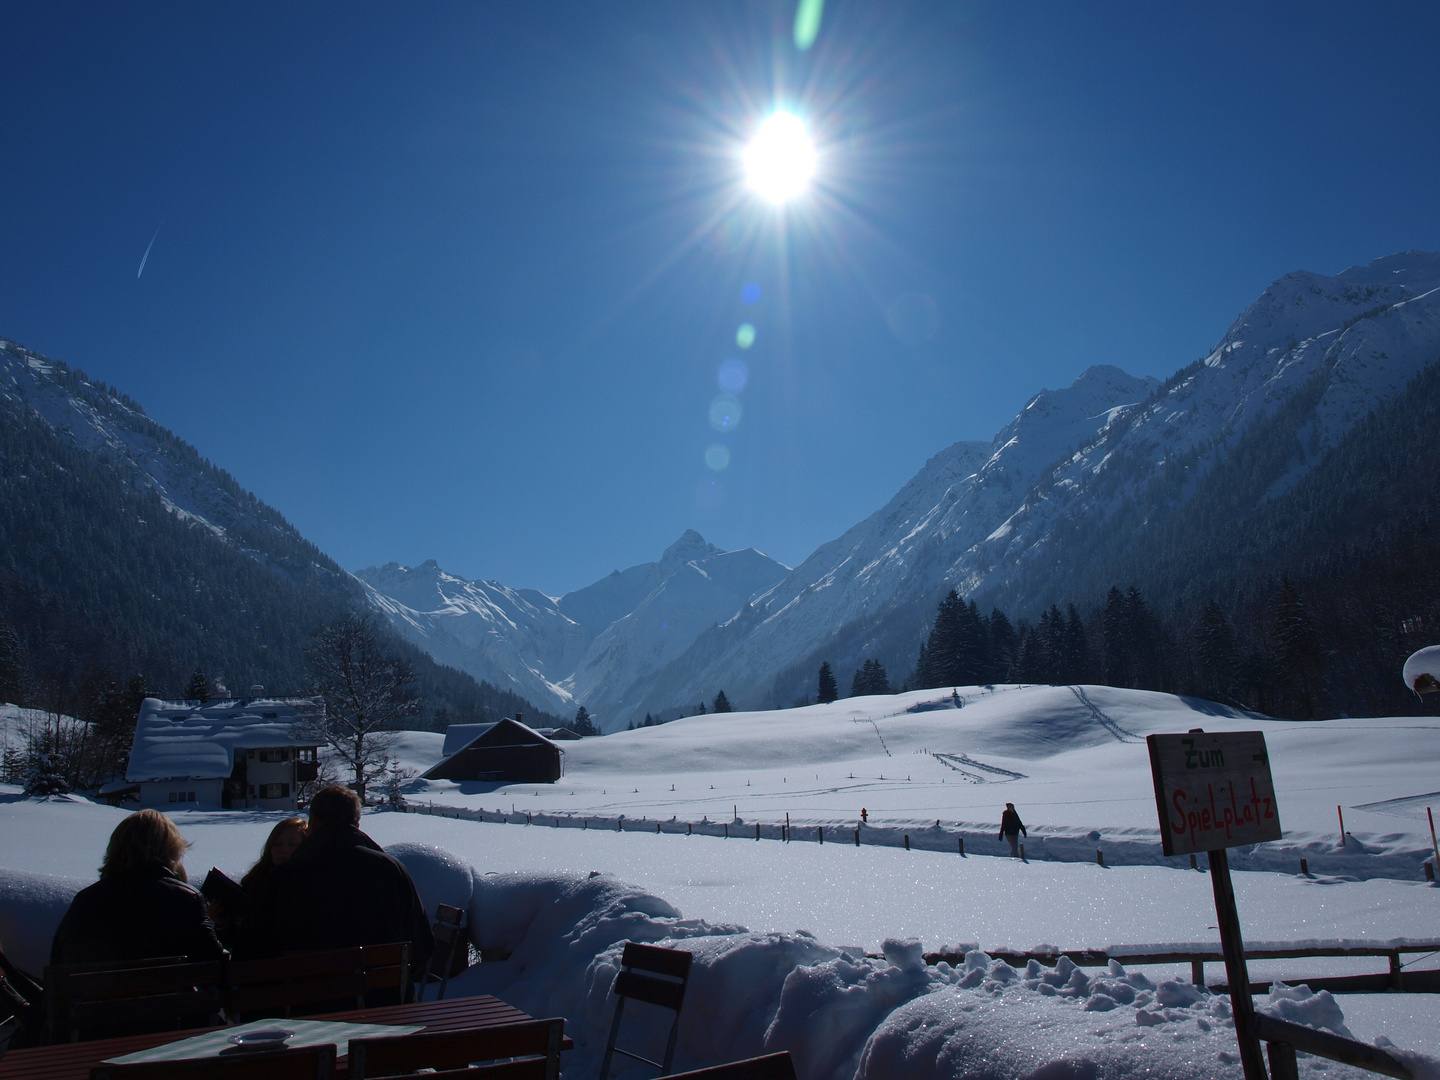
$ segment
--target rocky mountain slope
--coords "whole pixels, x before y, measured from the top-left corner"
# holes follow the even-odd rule
[[[1294,486],[1358,421],[1403,390],[1407,381],[1440,356],[1440,255],[1407,251],[1331,277],[1299,271],[1277,281],[1235,321],[1208,355],[1160,384],[1135,379],[1112,367],[1090,368],[1067,390],[1037,394],[987,448],[960,442],[935,458],[886,506],[838,540],[823,546],[771,592],[753,602],[656,677],[637,705],[691,699],[718,685],[768,704],[787,703],[813,678],[813,661],[828,651],[842,675],[869,652],[911,657],[939,597],[950,587],[1028,618],[1053,601],[1096,599],[1109,584],[1131,580],[1153,554],[1146,544],[1247,435],[1268,424],[1266,434],[1293,449],[1279,457],[1286,467],[1225,512],[1242,515]]]
[[[411,569],[394,563],[357,571],[371,603],[404,635],[442,662],[524,694],[560,712],[583,702],[607,730],[624,723],[619,713],[633,687],[682,654],[702,631],[724,620],[784,577],[789,569],[752,548],[724,553],[691,529],[655,561],[631,567],[557,599],[532,590],[514,590],[493,581],[474,582],[446,573],[432,560]]]
[[[284,518],[146,414],[134,400],[64,364],[0,338],[0,653],[0,698],[64,707],[106,675],[122,680],[139,673],[153,692],[178,697],[195,667],[241,691],[258,682],[274,693],[302,693],[311,683],[305,652],[316,630],[363,601],[360,584],[300,535]],[[514,710],[515,698],[438,664],[398,638],[391,644],[411,658],[432,719],[444,714],[477,718]]]

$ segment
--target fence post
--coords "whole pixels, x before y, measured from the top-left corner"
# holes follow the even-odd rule
[[[687,836],[692,835],[693,833],[693,823],[687,823]]]
[[[963,836],[957,838],[958,854],[963,857],[965,853],[964,850],[964,845]]]
[[[1103,850],[1097,848],[1096,855],[1097,866],[1098,865],[1103,867],[1105,864],[1104,859]]]
[[[906,851],[910,851],[910,839],[908,834],[904,834],[904,847]]]
[[[761,839],[761,825],[757,821],[755,828],[755,838],[757,841]]]
[[[819,844],[823,845],[823,827],[817,827]]]
[[[1266,1044],[1270,1073],[1270,1080],[1298,1080],[1298,1067],[1295,1048],[1289,1044],[1271,1041]]]
[[[727,838],[729,837],[728,826],[728,822],[724,824],[724,837]]]
[[[661,834],[662,831],[660,822],[657,820],[656,826],[657,830],[657,834]]]
[[[1302,857],[1300,860],[1300,871],[1301,875],[1309,875],[1307,859]]]
[[[1397,991],[1403,990],[1403,982],[1402,971],[1399,959],[1399,951],[1389,953],[1389,976],[1391,988]]]
[[[855,846],[860,847],[860,831],[857,827],[854,831],[854,838]]]
[[[1204,962],[1200,960],[1191,960],[1191,983],[1195,986],[1205,986],[1204,971]]]

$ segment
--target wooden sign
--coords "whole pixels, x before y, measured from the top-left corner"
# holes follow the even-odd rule
[[[1208,733],[1196,731],[1185,734],[1148,735],[1147,739],[1164,853],[1170,855],[1216,850],[1281,839],[1281,828],[1263,732]]]

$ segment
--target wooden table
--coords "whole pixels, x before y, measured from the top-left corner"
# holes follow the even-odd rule
[[[0,1080],[88,1080],[90,1069],[101,1061],[216,1030],[211,1028],[129,1036],[16,1050],[12,1050],[0,1060]],[[523,1022],[534,1018],[488,994],[469,997],[347,1011],[309,1018],[374,1024],[422,1025],[425,1031],[442,1032]],[[341,1046],[337,1072],[342,1077],[348,1074],[348,1064],[343,1056],[346,1048]],[[574,1042],[567,1036],[561,1046],[570,1049]]]

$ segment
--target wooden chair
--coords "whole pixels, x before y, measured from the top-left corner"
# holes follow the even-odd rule
[[[350,1008],[363,1008],[367,982],[364,953],[361,946],[247,961],[231,961],[226,972],[224,1002],[227,1015],[234,1022],[268,1016],[286,1017],[311,1012],[337,1011]]]
[[[439,1070],[425,1073],[425,1078],[460,1076],[466,1080],[558,1080],[564,1024],[563,1017],[500,1026],[448,1032],[418,1033],[406,1036],[354,1039],[349,1042],[348,1057],[351,1080],[373,1080],[377,1077],[413,1076],[421,1069]],[[495,1059],[522,1059],[513,1061],[499,1061]]]
[[[430,979],[439,978],[440,984],[436,1000],[444,1000],[449,979],[467,967],[469,958],[469,942],[464,927],[464,910],[450,905],[437,904],[436,920],[432,927],[435,946],[424,982],[420,982],[420,995],[423,999],[424,987]]]
[[[226,975],[224,1002],[229,1019],[302,1015],[405,1002],[409,983],[409,941],[296,954],[258,960],[230,962]]]
[[[254,1051],[207,1058],[121,1064],[101,1064],[91,1069],[90,1080],[330,1080],[334,1076],[337,1050],[334,1044],[325,1045],[270,1051]]]
[[[672,1075],[670,1080],[798,1080],[789,1051],[782,1051],[773,1054]]]
[[[614,1016],[599,1074],[600,1080],[608,1080],[612,1058],[617,1053],[659,1069],[661,1077],[669,1075],[678,1036],[679,1015],[683,1001],[693,954],[689,952],[627,942],[622,955],[622,969],[617,975],[613,989],[617,999]],[[625,1001],[632,998],[675,1011],[663,1059],[658,1062],[616,1045]]]
[[[412,999],[410,941],[362,946],[366,981],[367,1006],[404,1003]],[[385,991],[395,991],[394,1002],[385,1000]]]
[[[23,1026],[22,1020],[17,1016],[13,1016],[0,1023],[0,1059],[3,1059],[11,1044]]]
[[[219,1022],[221,1007],[222,962],[178,963],[169,958],[160,961],[48,967],[45,972],[46,1041],[51,1042],[70,1041],[143,1031],[160,1031]]]

